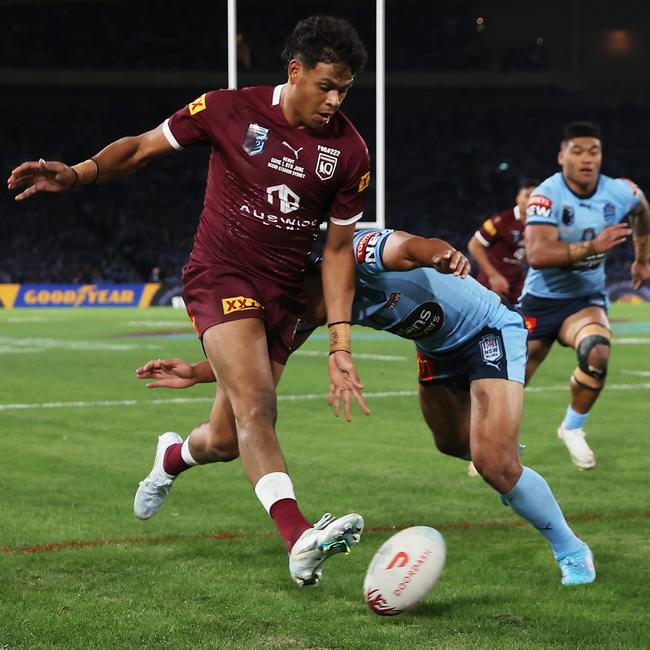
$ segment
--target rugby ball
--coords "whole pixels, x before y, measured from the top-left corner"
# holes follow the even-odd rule
[[[442,535],[434,528],[423,526],[415,526],[403,530],[390,537],[379,549],[369,565],[364,582],[364,594],[367,605],[375,613],[382,616],[396,615],[415,606],[423,600],[438,580],[445,564],[446,548]]]

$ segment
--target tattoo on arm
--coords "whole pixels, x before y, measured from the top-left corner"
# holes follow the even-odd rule
[[[568,252],[569,262],[572,263],[585,259],[594,253],[593,245],[591,241],[586,241],[582,242],[574,243],[568,245]]]
[[[643,193],[636,207],[630,212],[629,217],[630,226],[632,230],[635,253],[635,259],[638,261],[647,262],[650,258],[650,207]]]

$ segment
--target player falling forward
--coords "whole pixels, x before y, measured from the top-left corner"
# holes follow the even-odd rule
[[[361,218],[370,175],[367,147],[355,128],[338,109],[368,57],[356,31],[344,20],[319,15],[301,21],[287,40],[283,56],[287,63],[288,80],[284,85],[207,92],[149,132],[115,141],[90,159],[71,167],[60,162],[27,162],[14,169],[7,183],[10,189],[26,187],[15,199],[19,201],[40,192],[61,192],[77,185],[109,181],[131,173],[156,158],[195,144],[209,144],[212,148],[203,210],[190,257],[183,271],[183,297],[213,371],[230,398],[226,413],[217,396],[213,412],[237,422],[235,437],[243,468],[258,498],[275,523],[288,549],[291,577],[300,585],[318,584],[326,558],[358,542],[364,519],[355,513],[335,520],[330,516],[312,527],[299,509],[275,432],[276,388],[288,356],[296,324],[304,306],[303,275],[321,221],[329,214],[328,235],[324,250],[323,279],[331,337],[329,369],[335,412],[342,398],[348,418],[352,394],[367,414],[350,349],[350,312],[354,289],[354,262],[350,247],[356,223]],[[135,512],[142,519],[151,515],[151,505],[170,488],[171,475],[195,463],[191,450],[175,433],[160,436],[153,468],[135,493]]]
[[[591,550],[571,531],[545,479],[530,468],[521,466],[518,450],[518,435],[522,416],[527,334],[520,315],[502,304],[498,296],[467,276],[470,267],[466,259],[442,240],[428,240],[402,232],[382,231],[358,231],[354,240],[357,269],[357,287],[352,313],[353,322],[415,341],[419,366],[419,399],[422,412],[440,452],[465,459],[471,458],[485,481],[501,494],[501,499],[542,533],[550,544],[561,569],[563,585],[591,583],[596,577]],[[193,457],[201,464],[237,458],[237,440],[226,397],[222,397],[222,412],[190,433],[188,440]],[[148,386],[182,388],[214,379],[207,362],[190,365],[179,359],[151,361],[137,371],[138,377],[159,379]],[[303,342],[316,325],[326,322],[319,269],[307,276],[308,311],[305,318],[314,325],[301,327],[303,334],[297,341]]]
[[[525,276],[524,260],[525,256],[524,234],[526,210],[531,193],[540,182],[530,179],[522,179],[519,185],[515,206],[511,209],[500,212],[485,220],[468,243],[468,249],[481,268],[477,278],[480,283],[505,298],[513,305],[518,302]]]
[[[607,251],[624,242],[631,232],[634,241],[635,259],[631,268],[632,286],[639,289],[650,277],[650,208],[641,190],[630,180],[611,178],[600,173],[602,161],[602,144],[599,126],[586,122],[574,122],[565,127],[558,158],[562,170],[545,180],[531,196],[527,212],[526,241],[529,267],[520,305],[529,333],[527,376],[528,382],[548,354],[555,340],[576,350],[578,364],[570,380],[571,401],[557,432],[569,451],[572,461],[581,469],[592,469],[596,463],[595,455],[585,440],[584,424],[605,383],[610,350],[611,331],[607,315],[608,300],[605,291],[605,259]],[[629,215],[630,227],[620,221]]]

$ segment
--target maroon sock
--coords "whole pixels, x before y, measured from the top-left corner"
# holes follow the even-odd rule
[[[192,467],[183,460],[181,453],[182,443],[176,443],[171,445],[166,449],[163,461],[163,468],[166,473],[170,475],[175,476]]]
[[[287,551],[290,551],[296,541],[304,531],[312,527],[302,514],[298,507],[297,503],[294,499],[286,498],[278,501],[273,504],[270,510],[270,515],[274,521],[284,541]]]

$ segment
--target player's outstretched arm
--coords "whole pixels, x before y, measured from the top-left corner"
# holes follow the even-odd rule
[[[507,294],[509,290],[510,286],[507,278],[498,272],[494,265],[490,262],[486,251],[486,247],[480,242],[475,234],[468,242],[468,250],[474,258],[487,277],[492,290],[498,293]]]
[[[136,370],[136,378],[141,379],[156,379],[157,381],[147,384],[147,388],[174,388],[178,389],[190,387],[198,383],[208,383],[216,381],[211,366],[207,360],[190,364],[181,359],[155,359],[148,362]]]
[[[444,274],[452,274],[462,278],[466,277],[471,270],[470,263],[464,255],[455,249],[447,242],[440,239],[419,237],[403,231],[394,231],[386,240],[382,253],[382,261],[386,269],[390,271],[406,271],[422,267],[431,267]]]
[[[606,252],[625,241],[632,231],[626,223],[619,223],[606,228],[597,235],[593,240],[574,243],[569,244],[560,240],[558,228],[554,226],[540,225],[527,225],[525,237],[528,262],[532,268],[564,267],[591,256]]]
[[[646,198],[641,189],[636,188],[640,195],[640,199],[637,205],[629,214],[629,218],[634,245],[635,259],[631,267],[631,275],[632,285],[635,290],[641,288],[650,277],[650,207]]]
[[[351,312],[355,289],[355,271],[352,242],[355,228],[354,224],[342,226],[330,222],[321,265],[323,292],[327,313],[327,320],[330,339],[330,351],[328,365],[330,384],[328,402],[332,407],[337,418],[340,412],[341,399],[343,399],[345,418],[351,422],[351,397],[355,398],[361,409],[367,416],[370,412],[361,393],[363,387],[358,376],[351,352]]]
[[[78,185],[90,184],[109,181],[124,176],[145,165],[151,160],[174,150],[163,134],[162,125],[141,135],[122,138],[110,144],[97,154],[85,161],[71,166],[59,161],[48,161],[42,160],[25,162],[14,169],[7,181],[8,190],[27,188],[15,196],[15,200],[21,201],[39,192],[62,192]]]

